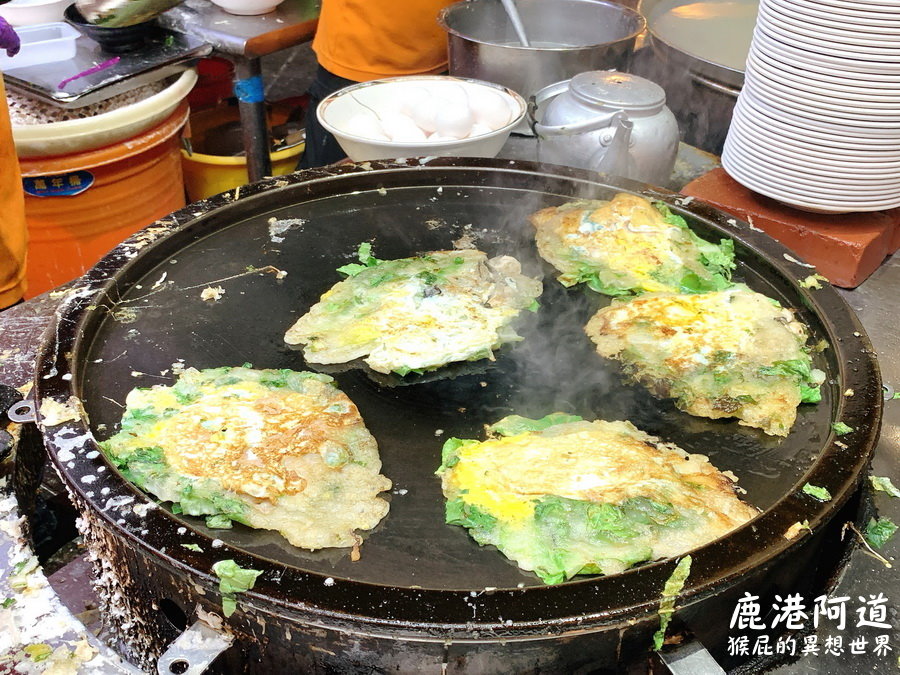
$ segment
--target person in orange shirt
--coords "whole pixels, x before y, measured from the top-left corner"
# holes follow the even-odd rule
[[[298,168],[318,167],[338,161],[346,156],[334,137],[319,124],[315,111],[320,101],[335,91],[354,83],[396,76],[440,73],[447,69],[447,37],[437,21],[439,11],[457,0],[323,0],[316,34],[312,46],[318,61],[317,72],[310,87],[306,121],[306,146]]]
[[[18,161],[14,145],[4,85],[0,74],[0,310],[12,305],[23,299],[25,288],[25,261],[27,242],[27,232],[24,207],[24,196]],[[5,49],[11,57],[18,52],[19,44],[18,36],[0,16],[0,49]]]

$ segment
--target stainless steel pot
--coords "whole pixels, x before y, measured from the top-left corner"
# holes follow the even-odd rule
[[[522,47],[501,3],[494,0],[467,0],[447,7],[440,13],[439,22],[448,33],[450,74],[485,80],[508,86],[527,99],[545,86],[570,78],[581,72],[607,69],[626,70],[633,51],[636,37],[644,30],[646,22],[638,12],[616,3],[605,0],[517,0],[516,5],[532,47]]]
[[[632,71],[663,85],[666,91],[668,104],[678,120],[684,142],[716,154],[721,153],[735,104],[744,80],[744,63],[755,23],[758,0],[735,0],[728,2],[705,0],[694,2],[687,0],[645,0],[641,6],[647,18],[650,48],[645,50],[647,57],[638,58]]]

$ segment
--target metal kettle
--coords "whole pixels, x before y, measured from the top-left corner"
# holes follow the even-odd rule
[[[532,128],[538,140],[538,157],[541,161],[589,169],[654,184],[663,184],[667,182],[673,169],[678,148],[679,134],[675,117],[665,105],[665,92],[659,85],[640,77],[615,71],[590,71],[544,88],[535,94],[530,110]]]

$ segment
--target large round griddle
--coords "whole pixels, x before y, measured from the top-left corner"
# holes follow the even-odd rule
[[[90,442],[80,448],[72,439],[87,428],[83,421],[45,429],[52,456],[69,486],[115,528],[188,574],[208,576],[212,562],[227,557],[264,572],[247,598],[257,596],[326,614],[384,623],[453,626],[459,631],[501,626],[509,634],[552,623],[612,623],[632,610],[653,608],[674,562],[656,562],[612,577],[583,577],[549,588],[490,548],[479,547],[462,528],[445,525],[438,468],[441,445],[447,437],[483,438],[483,426],[511,413],[537,417],[558,410],[593,419],[624,419],[689,451],[706,454],[718,468],[736,473],[748,501],[765,512],[748,525],[698,550],[684,596],[698,598],[728,584],[729,580],[787,551],[795,543],[782,535],[795,522],[807,520],[813,529],[824,524],[855,488],[877,437],[881,406],[880,379],[868,342],[852,312],[830,287],[806,291],[796,282],[811,273],[765,235],[703,205],[646,186],[579,171],[494,160],[423,160],[422,164],[367,164],[270,180],[190,206],[118,248],[87,276],[62,309],[57,336],[41,359],[37,396],[65,400],[71,393],[82,401],[94,437],[102,440],[116,432],[125,396],[134,387],[173,383],[172,362],[200,368],[250,364],[259,368],[308,369],[301,352],[283,344],[284,331],[341,277],[334,269],[353,260],[359,242],[372,241],[376,257],[392,259],[450,247],[465,234],[487,253],[516,255],[529,273],[545,277],[540,313],[523,317],[521,343],[501,348],[496,359],[448,369],[445,377],[415,381],[376,377],[362,369],[328,370],[356,405],[379,444],[384,474],[394,481],[389,515],[366,537],[357,563],[345,548],[311,552],[292,547],[278,534],[241,527],[209,531],[200,519],[171,514],[166,506],[135,514],[133,505],[149,500],[119,476]],[[801,406],[791,436],[781,440],[735,423],[691,417],[622,380],[617,364],[598,357],[581,328],[607,298],[582,288],[565,289],[555,281],[554,270],[536,256],[528,213],[578,197],[608,198],[622,190],[664,200],[704,238],[733,237],[740,263],[735,278],[797,310],[815,340],[826,339],[831,347],[814,359],[828,375],[821,404]],[[822,504],[800,491],[806,481],[829,488],[834,500]],[[269,231],[272,219],[303,219],[284,233]],[[829,426],[839,418],[857,430],[838,440]],[[216,302],[201,300],[202,289],[221,285],[225,294]],[[270,266],[289,273],[279,281]],[[197,543],[202,554],[179,545]]]

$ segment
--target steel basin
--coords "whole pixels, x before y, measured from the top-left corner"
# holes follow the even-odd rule
[[[501,4],[495,0],[468,0],[446,7],[439,16],[439,23],[448,33],[450,74],[486,80],[507,86],[528,98],[544,87],[586,71],[608,69],[626,70],[633,52],[636,38],[645,29],[645,19],[636,11],[616,3],[602,0],[517,0],[517,5],[527,35],[532,46],[527,48],[521,45]]]

